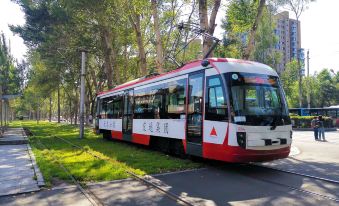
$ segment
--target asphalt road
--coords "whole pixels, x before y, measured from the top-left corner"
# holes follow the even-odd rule
[[[315,141],[313,136],[313,132],[305,132],[297,131],[293,133],[293,146],[297,147],[300,153],[297,155],[284,159],[266,163],[263,165],[271,166],[292,171],[301,173],[305,173],[316,176],[335,180],[339,182],[339,131],[335,132],[325,132],[326,142],[320,141]]]

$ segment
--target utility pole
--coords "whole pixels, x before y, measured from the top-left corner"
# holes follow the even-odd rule
[[[300,49],[297,49],[297,60],[298,64],[299,76],[298,82],[299,90],[299,108],[302,108],[303,97],[302,96],[302,70],[300,60]]]
[[[307,52],[307,77],[309,77],[309,58],[310,60],[309,55],[309,49]]]
[[[86,54],[86,50],[82,49],[81,52],[81,78],[80,95],[80,139],[83,139],[84,137],[84,124],[85,120],[84,113],[84,108],[85,90],[85,70]]]
[[[50,96],[49,101],[49,122],[51,122],[52,118],[52,96]]]
[[[309,59],[310,61],[309,54],[309,49],[307,52],[307,79],[308,77],[307,82],[307,90],[308,90],[307,94],[307,98],[308,108],[311,108],[310,91],[311,93],[310,88],[310,84],[309,86],[310,81],[309,76]]]

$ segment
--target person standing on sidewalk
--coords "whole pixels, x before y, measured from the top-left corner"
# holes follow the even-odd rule
[[[318,123],[317,125],[318,121],[316,116],[312,119],[311,123],[311,127],[312,127],[314,132],[314,136],[315,140],[318,140]]]
[[[323,139],[321,140],[325,141],[325,134],[324,121],[321,115],[318,117],[319,127],[318,132],[319,136],[319,140]]]

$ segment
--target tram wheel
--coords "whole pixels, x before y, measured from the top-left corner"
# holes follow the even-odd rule
[[[110,132],[106,131],[104,132],[103,133],[103,139],[108,140],[112,139],[111,138],[111,136]]]

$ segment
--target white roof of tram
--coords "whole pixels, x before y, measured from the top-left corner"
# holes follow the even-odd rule
[[[264,64],[256,62],[244,60],[228,58],[208,58],[210,65],[204,68],[201,64],[202,60],[197,60],[190,62],[179,68],[175,70],[162,74],[148,78],[141,78],[130,81],[118,86],[111,90],[99,93],[98,97],[110,96],[110,94],[119,93],[127,89],[137,87],[151,83],[161,81],[167,79],[176,77],[204,69],[214,69],[216,73],[241,72],[251,73],[264,74],[275,76],[278,76],[275,70],[268,66]]]

